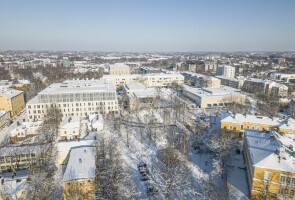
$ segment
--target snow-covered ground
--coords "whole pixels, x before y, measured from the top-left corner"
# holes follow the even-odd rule
[[[12,122],[13,123],[8,126],[5,126],[0,129],[0,144],[6,141],[7,141],[10,136],[10,131],[15,128],[17,127],[17,122],[21,123],[24,121],[22,120],[27,120],[26,117],[26,112],[25,107],[19,114],[15,116],[11,119]]]
[[[147,135],[145,136],[141,144],[141,135],[138,127],[134,127],[129,129],[128,140],[129,148],[127,144],[127,131],[125,128],[121,128],[120,134],[118,135],[120,143],[119,142],[123,162],[125,169],[129,171],[131,174],[132,179],[136,185],[136,199],[165,199],[165,189],[160,187],[163,186],[163,181],[157,169],[158,157],[159,150],[167,145],[166,137],[168,133],[164,132],[162,128],[159,131],[155,130],[157,135],[155,141],[149,144]],[[194,186],[194,190],[188,191],[183,191],[182,199],[194,199],[199,198],[197,194],[202,189],[200,185],[204,179],[208,178],[210,173],[213,169],[213,161],[214,157],[208,153],[205,148],[199,152],[192,150],[189,155],[189,161],[187,165],[192,182]],[[235,197],[230,199],[240,199],[245,198],[248,194],[248,189],[245,171],[243,168],[244,164],[242,154],[235,155],[235,151],[229,159],[231,165],[228,174],[228,185],[230,185],[229,190],[234,191]],[[138,115],[142,122],[147,123],[148,119],[153,119],[159,123],[164,122],[162,118],[163,114],[161,110],[156,110],[152,111],[143,111]],[[211,126],[209,129],[209,134],[211,134],[215,131],[220,129],[220,115],[214,111],[209,113],[205,113],[207,116],[207,120]],[[140,180],[141,176],[136,165],[142,162],[146,163],[151,174],[151,180],[145,182]],[[159,194],[151,197],[146,194],[147,188],[148,185],[153,185],[159,188]],[[225,184],[225,179],[220,176],[213,178],[212,182],[218,187],[220,187]],[[107,130],[106,127],[105,132],[107,137],[112,134],[114,137],[114,133]],[[136,122],[136,117],[133,116],[132,121]],[[201,112],[194,111],[194,114],[201,114]]]

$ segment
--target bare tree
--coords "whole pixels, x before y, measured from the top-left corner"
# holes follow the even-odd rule
[[[103,164],[101,168],[99,168],[97,175],[97,197],[100,199],[129,199],[133,198],[134,194],[134,185],[132,181],[129,173],[125,170],[124,171],[123,165],[121,159],[121,155],[118,143],[114,138],[110,137],[111,138],[104,138],[104,145],[100,148],[99,153],[100,157],[103,161]]]

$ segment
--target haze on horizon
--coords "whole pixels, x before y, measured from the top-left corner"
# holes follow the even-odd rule
[[[291,0],[280,1],[276,0],[263,0],[259,1],[253,0],[242,1],[232,0],[208,0],[204,1],[198,0],[151,0],[147,1],[125,0],[119,0],[97,1],[93,0],[83,1],[59,1],[55,0],[49,1],[21,1],[13,0],[7,1],[1,0],[0,5],[0,49],[5,50],[65,50],[98,51],[207,51],[295,51],[295,1]]]

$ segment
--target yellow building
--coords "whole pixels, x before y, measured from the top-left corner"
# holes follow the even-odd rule
[[[281,118],[262,116],[254,115],[250,115],[236,114],[226,113],[225,115],[221,117],[221,129],[223,133],[230,133],[234,136],[243,136],[244,130],[244,129],[261,130],[271,130],[279,132],[295,134],[295,120],[291,118]]]
[[[246,129],[245,132],[243,153],[245,159],[248,183],[251,196],[251,199],[281,199],[288,200],[295,199],[295,156],[291,153],[292,149],[287,147],[293,142],[290,138],[295,139],[294,134],[287,134],[283,135],[277,134],[271,131],[263,131]]]
[[[21,110],[25,108],[25,104],[24,95],[23,91],[12,89],[3,89],[5,90],[0,90],[0,110],[9,110],[10,112],[11,117],[13,117],[18,114]]]
[[[96,183],[96,147],[78,147],[71,150],[69,159],[65,173],[64,173],[62,182],[64,199],[75,200],[82,200],[86,199],[88,200],[95,199]]]

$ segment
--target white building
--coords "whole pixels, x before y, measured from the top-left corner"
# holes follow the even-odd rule
[[[204,62],[205,66],[204,70],[205,72],[210,71],[216,72],[217,66],[217,62],[213,61],[206,61]]]
[[[122,64],[117,64],[113,65],[109,65],[109,74],[112,75],[130,74],[130,67],[126,65]]]
[[[184,83],[184,76],[178,73],[168,74],[162,73],[158,73],[160,74],[147,74],[143,75],[139,74],[125,75],[103,75],[102,79],[112,83],[117,87],[122,86],[126,83],[135,82],[140,82],[144,84],[145,86],[150,87],[166,87],[174,82],[180,84]]]
[[[216,74],[217,75],[228,77],[230,77],[234,78],[235,76],[235,67],[233,67],[228,65],[224,65],[222,66],[218,66]]]
[[[185,78],[185,83],[190,85],[194,85],[197,87],[204,87],[208,88],[209,87],[216,88],[220,87],[221,83],[222,82],[218,79],[217,78],[205,75],[192,72],[181,72],[181,73]]]
[[[232,88],[224,86],[222,86],[219,88],[195,88],[187,86],[184,86],[183,92],[184,96],[185,96],[196,102],[196,103],[199,107],[203,109],[208,108],[213,108],[224,107],[228,106],[233,103],[235,103],[243,105],[245,102],[245,95],[244,95],[240,93],[236,90]]]
[[[63,140],[70,140],[79,138],[81,129],[81,120],[80,116],[67,116],[62,122],[60,125],[60,139]]]
[[[38,132],[39,128],[41,128],[43,123],[42,121],[38,121],[36,122],[23,122],[23,123],[19,125],[15,128],[10,131],[10,139],[11,143],[14,143],[18,141],[22,141],[28,138],[28,137],[32,137],[37,135],[39,134]]]
[[[49,86],[38,94],[38,95],[27,103],[26,108],[27,113],[27,117],[29,121],[43,120],[47,108],[48,108],[52,105],[56,106],[62,113],[63,117],[76,115],[85,118],[89,115],[93,114],[104,113],[102,114],[114,113],[118,111],[118,102],[116,94],[116,89],[112,83],[108,83],[102,80],[69,80],[62,83],[56,83]]]
[[[222,76],[217,76],[215,77],[221,80],[221,84],[226,86],[238,89],[241,89],[243,86],[244,82],[244,78],[234,78]]]
[[[103,115],[101,114],[96,115],[96,114],[94,115],[90,115],[88,121],[88,131],[101,131],[104,127],[104,122]]]

